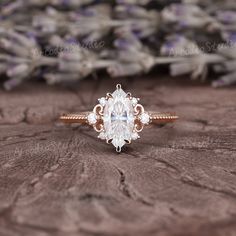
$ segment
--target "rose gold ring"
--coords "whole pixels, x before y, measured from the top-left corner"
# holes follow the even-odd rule
[[[152,124],[163,125],[174,122],[178,119],[178,116],[173,113],[164,113],[145,111],[144,107],[140,103],[138,98],[132,97],[131,93],[125,93],[122,88],[120,84],[118,84],[115,91],[111,94],[112,93],[107,93],[105,97],[98,99],[99,103],[94,108],[92,112],[81,112],[79,113],[62,115],[60,118],[61,121],[65,123],[74,123],[87,124],[92,126],[96,132],[100,133],[99,134],[98,138],[105,140],[108,144],[112,143],[116,148],[116,152],[121,152],[121,148],[126,144],[130,144],[132,140],[140,139],[139,133],[143,130],[144,126]]]

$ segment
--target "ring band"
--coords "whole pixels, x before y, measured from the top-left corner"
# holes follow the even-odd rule
[[[89,112],[83,112],[72,114],[65,114],[60,117],[60,121],[71,124],[72,123],[87,124],[92,126],[99,134],[98,138],[105,140],[108,144],[112,143],[116,148],[116,152],[121,152],[121,148],[126,144],[130,144],[132,140],[140,138],[138,134],[143,130],[144,126],[151,124],[164,125],[168,123],[172,123],[178,119],[178,116],[173,113],[147,112],[141,104],[139,104],[139,99],[131,96],[131,93],[125,93],[119,84],[118,84],[115,91],[111,94],[112,93],[107,93],[105,97],[98,99],[99,103],[94,107],[93,111]]]
[[[176,113],[168,113],[150,112],[146,112],[149,114],[150,118],[150,124],[164,124],[171,123],[175,122],[178,118],[179,117],[174,114]],[[81,112],[79,113],[71,114],[67,114],[63,115],[60,117],[60,121],[70,124],[72,123],[89,124],[88,118],[88,114],[89,116],[90,112]]]

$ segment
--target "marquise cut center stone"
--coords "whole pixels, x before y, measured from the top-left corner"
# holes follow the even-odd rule
[[[125,145],[126,141],[130,141],[132,138],[132,136],[134,128],[134,109],[132,103],[132,101],[128,98],[126,93],[121,89],[117,89],[112,95],[112,98],[109,98],[104,108],[104,118],[103,116],[105,135],[107,140],[111,140],[112,143],[116,148],[121,149],[122,146]]]

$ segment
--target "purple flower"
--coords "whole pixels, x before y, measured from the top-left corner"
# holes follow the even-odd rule
[[[218,11],[216,15],[219,20],[223,22],[228,24],[235,23],[236,21],[236,12],[234,11]]]
[[[128,49],[130,45],[130,42],[125,39],[116,39],[114,44],[117,48],[122,49]]]
[[[236,43],[236,32],[227,32],[224,34],[224,38],[227,42],[232,43],[234,43],[232,44]]]
[[[69,5],[70,1],[71,0],[61,0],[61,4],[65,6]]]
[[[68,38],[67,38],[65,42],[65,43],[70,44],[77,44],[78,42],[76,38],[72,37]]]

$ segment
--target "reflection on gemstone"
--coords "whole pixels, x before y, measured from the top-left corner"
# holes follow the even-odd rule
[[[87,118],[89,123],[89,124],[93,125],[97,122],[97,118],[95,112],[94,114],[93,112],[89,114]]]
[[[111,142],[116,148],[119,152],[124,145],[125,145],[126,141],[131,141],[137,135],[133,135],[134,131],[134,108],[132,102],[127,95],[121,88],[117,88],[116,90],[108,100],[104,108],[103,123],[104,121],[104,133],[107,140],[111,140]]]

